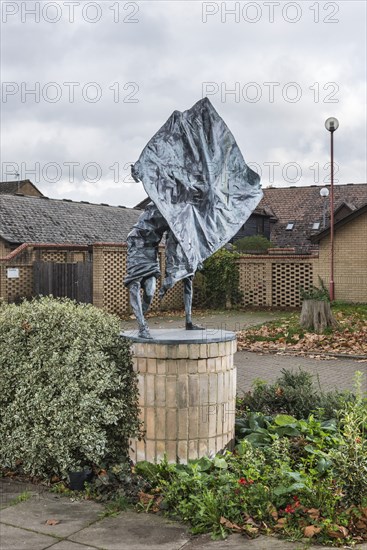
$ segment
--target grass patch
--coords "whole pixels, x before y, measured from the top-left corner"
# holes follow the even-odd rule
[[[29,491],[25,491],[10,501],[9,506],[13,506],[26,501],[30,499],[32,495]]]

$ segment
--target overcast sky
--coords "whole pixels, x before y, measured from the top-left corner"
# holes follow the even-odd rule
[[[144,146],[174,110],[186,110],[206,94],[232,131],[247,163],[260,174],[263,187],[320,184],[329,182],[330,136],[323,125],[327,117],[336,116],[341,124],[335,135],[335,180],[339,183],[366,183],[366,1],[239,2],[157,1],[118,2],[114,0],[94,2],[81,1],[2,2],[1,75],[2,79],[1,128],[1,180],[16,179],[12,174],[18,171],[21,179],[30,178],[46,196],[133,206],[146,196],[141,184],[134,183],[129,174],[129,165],[137,160]]]

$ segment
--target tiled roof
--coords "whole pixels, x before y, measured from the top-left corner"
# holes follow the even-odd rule
[[[13,181],[4,181],[0,182],[0,194],[11,194],[22,193],[22,188],[27,184],[31,186],[39,195],[43,195],[42,194],[33,183],[29,180],[17,180]]]
[[[334,228],[337,229],[347,224],[351,221],[360,216],[367,213],[367,203],[361,207],[352,211],[347,215],[334,224]],[[330,234],[330,225],[329,227],[313,236],[311,236],[311,242],[318,242]]]
[[[309,237],[323,229],[323,215],[325,207],[325,215],[326,226],[329,225],[330,195],[325,198],[320,196],[320,188],[325,187],[330,191],[330,185],[278,188],[263,188],[264,195],[258,206],[265,209],[270,209],[278,220],[273,225],[271,232],[271,240],[278,247],[295,247],[298,253],[309,251],[311,246]],[[334,185],[334,211],[338,210],[344,202],[349,209],[357,209],[367,203],[367,183],[358,184]],[[292,230],[286,230],[286,225],[291,222],[295,224]],[[312,230],[312,224],[319,222],[320,226],[318,230]]]
[[[129,208],[52,199],[40,197],[21,196],[0,194],[0,237],[11,243],[18,244],[26,242],[30,243],[79,244],[89,244],[97,242],[116,243],[125,242],[129,232],[141,213],[141,211]]]

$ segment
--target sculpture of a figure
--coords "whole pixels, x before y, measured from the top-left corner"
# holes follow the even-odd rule
[[[142,181],[145,189],[152,202],[143,213],[128,236],[127,275],[124,281],[130,292],[130,301],[139,325],[139,337],[151,338],[144,316],[152,301],[156,286],[156,280],[160,275],[158,256],[158,247],[165,233],[166,263],[165,276],[161,286],[160,298],[181,279],[184,283],[184,297],[187,331],[202,328],[192,324],[191,313],[193,276],[204,260],[228,242],[246,221],[262,197],[259,176],[247,166],[232,134],[208,99],[204,98],[196,103],[191,109],[183,112],[175,111],[160,130],[153,136],[132,168],[132,176],[137,181]],[[144,290],[141,300],[140,289]]]
[[[144,315],[148,310],[152,302],[156,288],[156,280],[161,275],[160,270],[158,248],[164,233],[166,233],[166,279],[170,278],[170,272],[178,267],[177,260],[181,254],[180,247],[168,225],[155,205],[151,203],[142,214],[128,236],[127,276],[124,281],[130,292],[130,302],[138,323],[140,337],[150,339],[151,337]],[[192,301],[192,283],[193,275],[188,275],[183,279],[184,285],[184,299],[186,319],[186,330],[198,330],[202,328],[192,323],[191,315]],[[164,296],[167,290],[163,283],[159,294],[161,300]],[[141,298],[141,288],[144,292]]]

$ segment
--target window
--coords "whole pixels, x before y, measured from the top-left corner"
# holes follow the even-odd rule
[[[314,222],[312,225],[312,230],[319,230],[320,226],[320,222]]]
[[[256,219],[256,234],[260,235],[264,235],[265,229],[264,218],[259,216]]]
[[[286,227],[286,230],[293,230],[294,226],[294,223],[293,222],[289,222]]]

